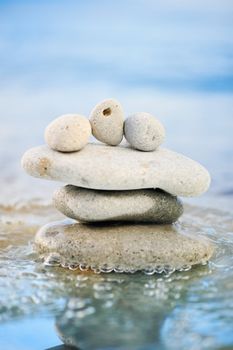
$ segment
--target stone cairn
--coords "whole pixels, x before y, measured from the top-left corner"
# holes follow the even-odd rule
[[[209,189],[210,177],[206,169],[196,162],[182,155],[161,147],[165,137],[165,130],[160,121],[148,113],[141,112],[130,116],[125,120],[121,104],[114,99],[108,99],[98,104],[92,111],[89,120],[80,114],[67,114],[56,119],[45,129],[45,140],[47,145],[34,148],[26,152],[22,160],[23,168],[32,176],[66,183],[67,185],[54,192],[53,200],[55,207],[68,218],[74,219],[49,224],[41,228],[35,238],[36,247],[47,259],[61,265],[84,270],[92,269],[96,272],[135,272],[141,270],[148,274],[188,269],[193,265],[207,262],[213,253],[213,245],[205,238],[188,234],[179,224],[174,224],[183,213],[183,204],[177,196],[197,196]],[[100,143],[88,143],[91,133]],[[119,146],[124,136],[127,142]]]

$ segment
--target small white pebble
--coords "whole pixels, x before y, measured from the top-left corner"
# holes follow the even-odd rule
[[[78,151],[82,149],[86,145],[91,134],[91,126],[89,120],[85,117],[81,115],[77,114],[67,114],[59,117],[50,123],[47,127],[45,131],[45,140],[48,146],[54,150],[62,152],[69,152]]]
[[[124,118],[123,110],[120,103],[114,99],[108,99],[103,101],[96,105],[96,106],[92,111],[90,115],[90,121],[92,128],[92,132],[96,139],[100,141],[109,145],[115,146],[119,144],[122,140],[123,136],[123,132]]]
[[[150,114],[145,112],[141,112],[133,115],[127,118],[124,125],[124,131],[125,137],[132,147],[138,150],[145,151],[153,151],[159,147],[163,142],[165,138],[165,130],[161,122]]]

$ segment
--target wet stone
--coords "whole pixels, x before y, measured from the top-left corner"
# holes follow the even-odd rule
[[[179,226],[170,225],[140,224],[135,225],[131,224],[119,225],[86,225],[67,220],[49,224],[41,228],[36,235],[35,242],[38,252],[44,254],[48,254],[55,253],[60,254],[62,260],[69,264],[73,263],[101,272],[102,267],[111,271],[115,269],[122,272],[135,272],[139,270],[145,270],[149,274],[159,268],[163,271],[167,268],[172,271],[180,269],[184,266],[189,266],[204,263],[212,256],[214,249],[213,245],[206,239],[198,236],[184,234]],[[53,232],[56,233],[53,238]]]

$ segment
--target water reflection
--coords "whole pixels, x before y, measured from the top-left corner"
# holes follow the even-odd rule
[[[77,281],[78,293],[74,293],[67,301],[64,310],[56,317],[56,328],[60,338],[65,343],[80,347],[82,349],[126,349],[143,350],[156,349],[171,350],[201,349],[205,350],[224,349],[233,344],[233,327],[231,322],[233,315],[232,292],[233,271],[232,250],[232,217],[215,212],[193,208],[182,223],[183,228],[202,224],[205,234],[218,245],[214,259],[206,266],[197,266],[190,271],[150,277],[141,274],[131,275],[120,275],[116,274],[102,275],[80,274],[76,276]],[[212,225],[215,219],[215,226]]]
[[[190,274],[190,272],[176,273],[169,275],[147,277],[141,274],[137,274],[133,276],[125,276],[113,274],[109,274],[108,277],[102,276],[95,276],[95,281],[93,277],[81,276],[77,276],[79,289],[78,296],[69,298],[63,311],[56,319],[56,328],[60,338],[65,344],[71,344],[85,350],[94,349],[132,349],[136,350],[161,348],[161,329],[169,314],[171,314],[177,305],[185,303],[188,287],[197,279],[203,278],[208,272],[208,267],[202,266],[196,269],[196,274]]]

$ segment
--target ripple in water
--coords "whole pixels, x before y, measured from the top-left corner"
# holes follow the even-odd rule
[[[44,224],[45,216],[47,221],[54,220],[56,214],[50,209],[38,206],[31,215],[27,207],[27,213],[17,211],[3,214],[0,224],[0,321],[2,325],[11,320],[29,315],[48,315],[53,318],[59,336],[68,344],[72,344],[83,349],[145,349],[212,349],[219,349],[233,346],[233,328],[232,324],[233,308],[233,228],[232,217],[226,213],[189,207],[179,224],[188,232],[191,223],[193,229],[202,226],[204,234],[217,244],[217,252],[208,265],[195,267],[190,270],[190,266],[182,266],[182,272],[174,272],[171,267],[157,266],[156,271],[149,269],[141,273],[130,271],[135,273],[124,274],[118,269],[106,266],[100,268],[62,262],[60,256],[53,254],[45,259],[44,264],[33,251],[33,237],[39,225]],[[95,275],[90,268],[97,270]]]
[[[73,271],[77,270],[84,271],[91,271],[97,274],[102,273],[112,273],[110,272],[123,273],[133,274],[139,271],[135,269],[124,269],[117,267],[108,267],[107,265],[101,266],[90,266],[73,262],[66,261],[57,253],[49,253],[46,255],[41,255],[40,257],[42,260],[45,267],[48,266],[56,267],[59,266]],[[172,266],[168,265],[158,265],[152,268],[143,269],[141,272],[148,276],[156,274],[161,274],[163,273],[168,275],[173,273],[177,270],[178,271],[188,271],[193,267],[190,265],[184,265],[177,269]],[[206,261],[202,263],[204,266],[207,262]]]

